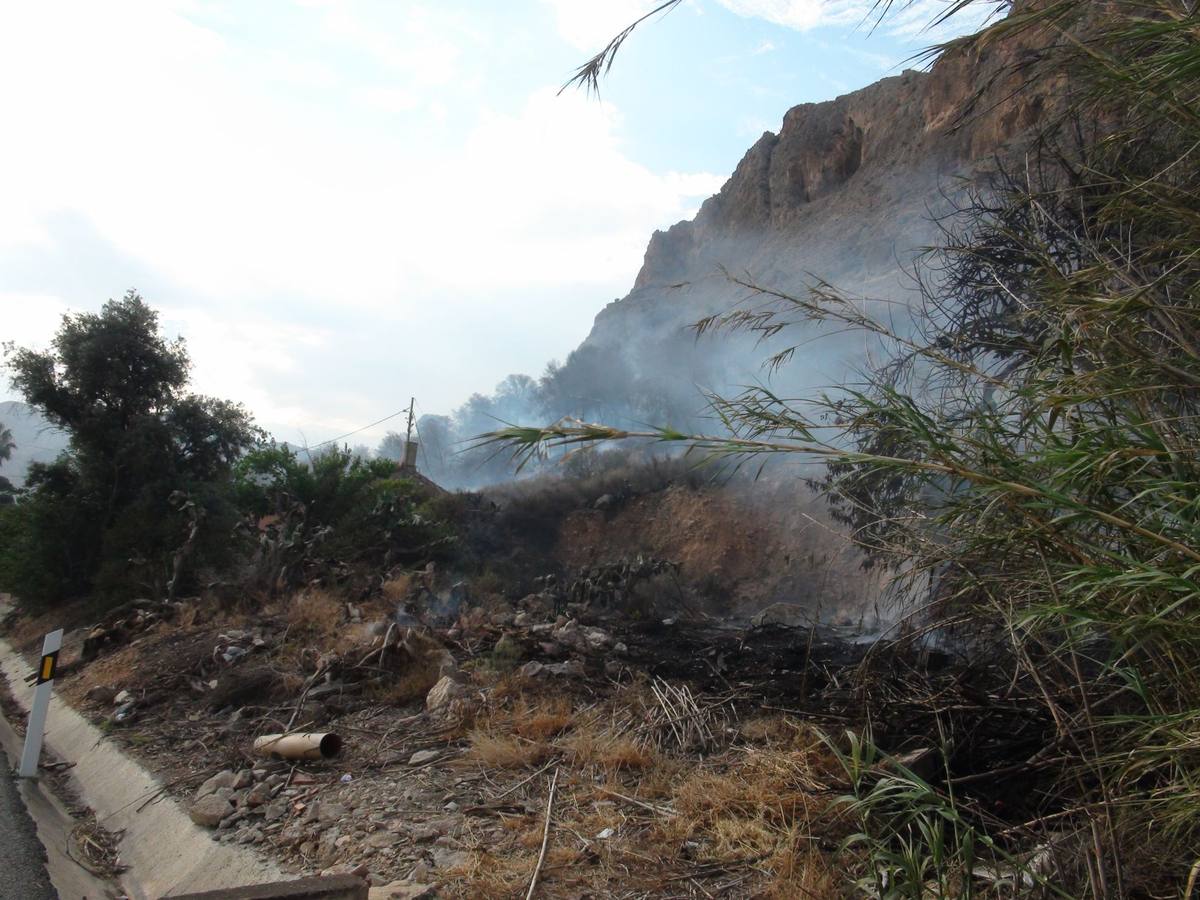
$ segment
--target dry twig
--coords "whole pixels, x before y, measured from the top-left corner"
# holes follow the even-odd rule
[[[548,847],[554,804],[559,773],[556,767],[550,785],[543,838],[539,855],[526,896],[526,900],[531,900],[535,892],[539,876],[543,867]]]

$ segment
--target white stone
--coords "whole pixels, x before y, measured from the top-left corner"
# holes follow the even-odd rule
[[[447,674],[442,677],[427,694],[426,705],[428,710],[433,711],[441,709],[449,705],[453,700],[462,698],[469,693],[468,689],[456,681],[454,677]]]

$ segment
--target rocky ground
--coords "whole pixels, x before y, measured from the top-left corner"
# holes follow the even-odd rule
[[[251,613],[194,600],[174,605],[136,603],[66,637],[60,692],[156,772],[167,788],[149,804],[173,795],[216,840],[255,846],[295,873],[360,871],[392,896],[523,897],[536,871],[543,897],[836,896],[824,859],[844,831],[833,803],[842,776],[813,724],[838,724],[838,673],[863,656],[861,650],[821,632],[773,626],[730,628],[698,618],[637,619],[564,601],[550,589],[512,607],[463,605],[456,617],[424,623],[386,601],[360,607],[315,590]],[[330,760],[292,761],[254,755],[255,737],[291,731],[337,733],[343,746]],[[32,647],[40,622],[10,622],[10,637]],[[803,699],[824,718],[815,719],[790,708]]]

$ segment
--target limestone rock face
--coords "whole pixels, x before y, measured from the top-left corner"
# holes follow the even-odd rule
[[[694,218],[653,234],[631,293],[601,310],[588,337],[567,362],[579,383],[598,395],[611,385],[595,415],[625,418],[680,426],[703,402],[696,385],[725,394],[764,378],[761,363],[783,339],[756,344],[757,335],[722,334],[698,340],[690,325],[745,302],[748,292],[720,274],[724,270],[770,288],[804,296],[818,278],[849,295],[887,301],[890,308],[913,301],[912,282],[906,271],[919,251],[940,239],[935,217],[946,213],[968,184],[978,184],[1001,160],[1020,151],[1028,137],[1055,109],[1065,91],[1065,74],[1018,67],[1051,37],[1026,31],[975,50],[948,50],[928,72],[908,71],[830,101],[798,105],[787,112],[777,133],[766,132],[749,149],[719,193],[705,202]],[[802,396],[841,380],[858,358],[834,367],[823,353],[807,353],[775,382],[787,396]],[[621,407],[630,396],[654,399],[624,413]],[[865,352],[844,336],[833,352]],[[578,409],[561,409],[552,414],[579,415]]]

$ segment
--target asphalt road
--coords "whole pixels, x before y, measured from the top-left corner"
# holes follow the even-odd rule
[[[45,866],[45,852],[37,838],[35,828],[18,793],[15,776],[4,753],[0,750],[0,900],[56,900],[58,895],[51,885]]]

